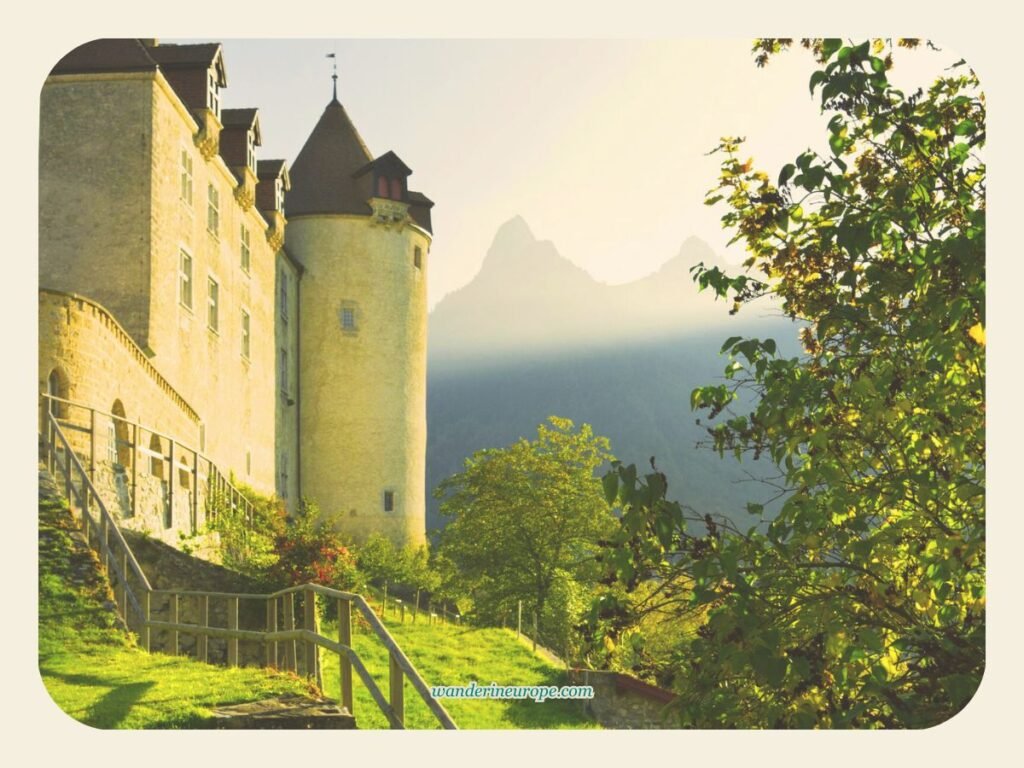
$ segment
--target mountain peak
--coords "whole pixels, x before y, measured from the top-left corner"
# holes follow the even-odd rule
[[[536,239],[525,220],[522,216],[517,214],[500,226],[495,235],[492,247],[500,244],[514,247],[534,243]]]

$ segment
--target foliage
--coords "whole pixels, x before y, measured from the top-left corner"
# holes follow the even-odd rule
[[[413,591],[420,590],[432,592],[440,585],[440,576],[431,565],[429,549],[425,546],[418,546],[409,545],[399,548],[387,537],[378,533],[370,535],[364,543],[355,549],[358,567],[368,580],[380,584],[386,583],[401,585]]]
[[[275,497],[262,495],[254,489],[232,478],[232,482],[241,494],[252,506],[251,515],[243,504],[232,504],[230,494],[214,489],[207,501],[208,529],[218,533],[221,561],[224,566],[254,577],[264,577],[277,561],[278,555],[275,550],[275,539],[284,530],[286,513],[281,501]]]
[[[456,568],[465,592],[471,595],[479,618],[491,622],[515,615],[517,600],[524,600],[524,617],[536,613],[549,621],[548,602],[561,573],[583,583],[591,583],[596,575],[597,542],[611,530],[615,522],[594,471],[611,458],[607,439],[595,435],[588,424],[577,429],[570,420],[551,416],[546,424],[539,426],[537,440],[522,439],[504,448],[480,450],[465,462],[465,470],[442,482],[434,494],[443,499],[441,512],[453,518],[441,535],[440,554]],[[542,631],[552,627],[541,624]]]
[[[722,140],[722,177],[706,202],[727,204],[723,222],[747,248],[746,274],[731,277],[717,269],[694,268],[699,285],[733,301],[732,312],[763,295],[773,296],[787,316],[799,322],[805,355],[784,359],[772,339],[729,338],[722,347],[731,356],[724,384],[694,390],[692,405],[708,412],[715,449],[775,465],[781,509],[770,522],[753,503],[750,530],[695,514],[665,498],[667,479],[656,471],[638,480],[635,467],[616,466],[605,479],[607,492],[624,510],[613,556],[617,579],[631,590],[651,575],[689,598],[675,609],[679,618],[706,612],[699,630],[675,664],[683,683],[678,707],[682,722],[703,727],[927,727],[951,717],[972,697],[984,667],[984,546],[985,166],[979,154],[985,142],[985,106],[976,77],[959,62],[929,88],[907,95],[889,84],[892,44],[882,39],[849,46],[836,39],[808,42],[822,67],[809,81],[829,119],[829,155],[803,152],[774,179],[740,158],[740,139]],[[789,41],[757,41],[762,64]],[[749,413],[734,412],[738,392],[752,393],[757,403]],[[635,621],[627,609],[606,624],[610,635]],[[686,526],[702,521],[700,534]]]
[[[343,590],[355,589],[361,584],[354,553],[339,533],[323,520],[316,504],[307,500],[303,500],[296,515],[288,518],[286,525],[275,538],[274,546],[278,559],[270,571],[272,579],[280,585],[289,586],[313,582]]]

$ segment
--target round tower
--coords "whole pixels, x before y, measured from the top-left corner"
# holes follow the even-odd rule
[[[340,530],[361,541],[375,531],[385,534],[398,544],[425,542],[426,366],[427,322],[426,275],[431,234],[429,198],[408,189],[409,168],[392,152],[373,158],[339,101],[331,100],[290,169],[291,187],[286,201],[287,231],[285,248],[304,268],[299,295],[299,374],[298,391],[301,494],[318,503],[322,512]]]

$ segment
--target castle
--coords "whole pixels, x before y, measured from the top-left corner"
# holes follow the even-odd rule
[[[293,513],[301,497],[314,500],[337,528],[358,540],[378,531],[403,544],[425,541],[426,361],[426,278],[431,240],[431,200],[408,188],[409,167],[392,151],[373,158],[336,96],[331,100],[293,163],[258,157],[261,138],[259,110],[221,108],[227,74],[220,44],[168,45],[152,40],[96,40],[71,51],[54,66],[41,91],[39,226],[39,378],[42,433],[52,412],[116,517],[171,542],[202,529],[206,506],[215,489],[231,488],[227,476],[283,500]]]

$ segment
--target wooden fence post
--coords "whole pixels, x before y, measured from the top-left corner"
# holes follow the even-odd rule
[[[147,652],[151,651],[150,644],[150,628],[149,624],[151,617],[151,594],[150,590],[143,588],[142,593],[142,625],[140,630],[140,634],[143,649]]]
[[[284,595],[284,613],[285,631],[295,630],[294,593],[289,592]],[[292,671],[297,673],[297,666],[296,643],[294,639],[290,639],[285,642],[285,669]]]
[[[341,696],[342,704],[350,714],[353,714],[352,668],[350,659],[347,654],[341,654],[339,660],[341,683]],[[339,643],[349,648],[352,647],[351,603],[347,600],[339,598],[338,602]]]
[[[404,677],[394,652],[389,652],[389,673],[390,703],[393,713],[400,724],[404,725]]]
[[[316,599],[316,593],[310,589],[306,589],[303,595],[303,605],[304,613],[303,628],[314,633],[317,633]],[[318,654],[319,646],[314,642],[306,641],[305,650],[306,676],[319,681],[319,673]]]
[[[197,652],[198,658],[201,662],[208,663],[209,655],[209,635],[202,630],[197,640]],[[209,625],[209,595],[201,595],[199,598],[199,625],[205,630]]]
[[[136,423],[132,425],[132,454],[131,458],[132,472],[131,485],[132,489],[131,500],[131,514],[133,517],[137,514],[138,482],[138,449],[139,425]]]
[[[170,623],[178,624],[180,615],[179,604],[179,596],[175,593],[170,595],[169,604]],[[170,635],[170,653],[175,656],[179,655],[179,632],[176,628],[171,630]]]
[[[277,598],[268,598],[267,603],[267,632],[277,632]],[[266,653],[267,657],[267,666],[277,669],[278,665],[278,644],[276,640],[272,640],[267,643]]]
[[[175,478],[177,471],[175,460],[174,440],[170,439],[169,455],[168,490],[168,498],[167,502],[168,508],[168,517],[169,527],[173,527],[174,521],[174,498]]]
[[[95,409],[90,408],[90,466],[89,470],[90,480],[95,480],[95,475],[96,459],[95,455],[96,431],[96,414]]]
[[[228,629],[238,631],[238,617],[239,599],[236,597],[230,597],[227,601],[227,615]],[[227,644],[228,665],[232,667],[238,666],[238,655],[239,641],[237,637],[229,637]]]
[[[120,612],[127,628],[128,623],[127,600],[127,554],[122,550],[119,579],[121,592],[120,597]]]

